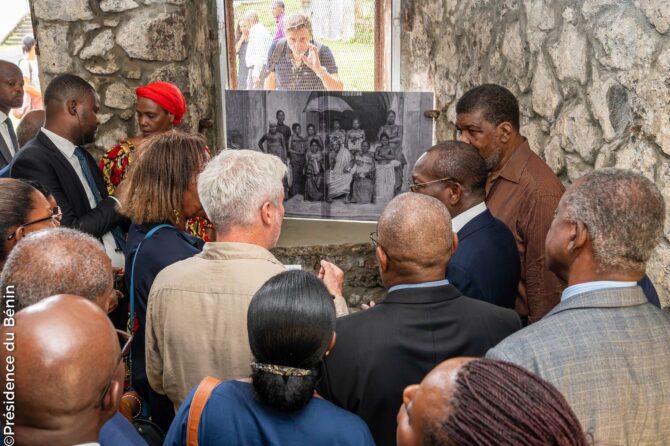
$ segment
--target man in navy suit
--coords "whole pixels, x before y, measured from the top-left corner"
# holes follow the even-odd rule
[[[416,163],[412,172],[411,191],[436,197],[447,207],[453,219],[453,231],[458,235],[458,247],[449,264],[446,276],[450,283],[465,295],[508,308],[514,309],[520,275],[520,261],[513,234],[504,223],[492,216],[485,204],[485,187],[487,172],[485,161],[476,149],[468,144],[456,141],[446,141],[431,147]]]

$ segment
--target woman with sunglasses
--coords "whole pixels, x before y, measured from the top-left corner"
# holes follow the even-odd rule
[[[59,227],[62,214],[59,207],[53,207],[42,193],[25,181],[3,177],[0,181],[0,234],[3,242],[0,254],[0,269],[4,264],[7,257],[18,241],[23,238],[26,234],[47,228]]]

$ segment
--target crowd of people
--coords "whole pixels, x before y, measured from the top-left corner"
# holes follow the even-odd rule
[[[237,89],[292,90],[302,90],[306,91],[317,90],[340,91],[345,88],[339,76],[336,61],[329,47],[314,40],[311,18],[302,13],[296,13],[286,18],[284,1],[274,1],[271,6],[271,11],[276,23],[274,36],[260,21],[258,12],[254,10],[246,10],[238,22],[235,49],[237,56]]]
[[[403,172],[407,162],[402,146],[402,125],[396,124],[396,114],[394,110],[388,110],[386,123],[378,129],[376,144],[373,148],[357,117],[352,118],[351,129],[342,129],[341,119],[334,119],[330,131],[317,132],[315,124],[308,124],[306,136],[302,134],[302,126],[296,122],[289,128],[285,123],[285,112],[279,109],[276,113],[276,121],[269,122],[269,131],[258,140],[259,151],[277,156],[290,168],[286,184],[285,198],[289,199],[300,194],[305,201],[320,201],[333,202],[334,198],[349,203],[367,204],[374,203],[384,204],[400,193],[403,185]]]
[[[174,85],[159,81],[137,89],[137,118],[141,134],[124,138],[98,162],[82,147],[96,140],[98,97],[93,87],[77,75],[57,75],[44,90],[45,122],[20,146],[10,120],[0,123],[0,143],[9,148],[0,183],[0,286],[3,292],[3,361],[17,366],[2,378],[5,400],[13,402],[3,421],[3,433],[18,445],[272,444],[367,445],[511,445],[664,444],[670,436],[670,315],[660,309],[654,286],[645,274],[646,265],[664,230],[665,202],[654,184],[639,173],[620,169],[598,169],[575,181],[567,190],[519,132],[519,106],[512,92],[489,83],[467,91],[455,106],[459,141],[444,141],[428,149],[411,169],[410,192],[400,193],[402,128],[391,111],[376,138],[381,142],[373,152],[358,120],[346,131],[336,122],[324,139],[312,128],[287,127],[281,110],[258,150],[223,150],[213,157],[203,137],[176,129],[187,110],[183,95]],[[386,297],[350,315],[343,294],[345,275],[334,263],[321,259],[318,274],[288,270],[271,252],[281,233],[286,193],[329,199],[341,187],[355,201],[379,196],[382,185],[389,200],[370,236]],[[0,119],[22,103],[24,79],[17,66],[0,61]],[[328,177],[323,189],[315,174]]]

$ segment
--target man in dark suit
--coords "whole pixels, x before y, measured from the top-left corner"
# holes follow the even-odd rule
[[[374,308],[337,319],[337,343],[325,362],[323,379],[319,386],[319,393],[336,404],[359,415],[366,421],[377,445],[395,445],[396,414],[402,401],[402,392],[407,385],[416,382],[443,360],[457,356],[481,356],[492,346],[520,328],[520,320],[514,311],[463,296],[444,276],[455,243],[448,211],[437,199],[424,195],[407,193],[398,196],[389,203],[380,217],[376,233],[371,235],[376,245],[376,254],[382,281],[389,295]]]
[[[465,295],[501,306],[514,309],[520,275],[520,260],[514,237],[506,224],[492,216],[485,203],[485,186],[488,173],[484,159],[475,148],[468,144],[456,141],[446,141],[431,147],[416,163],[412,172],[411,191],[436,197],[447,207],[452,217],[452,230],[458,235],[458,248],[449,263],[446,276],[450,283]]]
[[[97,128],[98,97],[92,86],[78,76],[67,74],[55,77],[45,90],[46,124],[34,139],[27,143],[11,164],[10,177],[38,181],[52,192],[63,213],[61,225],[81,230],[101,239],[114,267],[123,267],[123,235],[120,227],[126,220],[116,211],[117,199],[108,195],[95,159],[81,146],[94,142]]]
[[[22,107],[24,92],[23,86],[24,84],[23,75],[19,67],[12,63],[0,59],[0,169],[8,165],[19,150],[19,146],[13,125],[9,115],[11,109]]]

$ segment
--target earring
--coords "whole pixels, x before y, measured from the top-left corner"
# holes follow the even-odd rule
[[[181,215],[179,211],[175,210],[173,210],[173,212],[175,219],[175,223],[178,227],[181,223]]]

